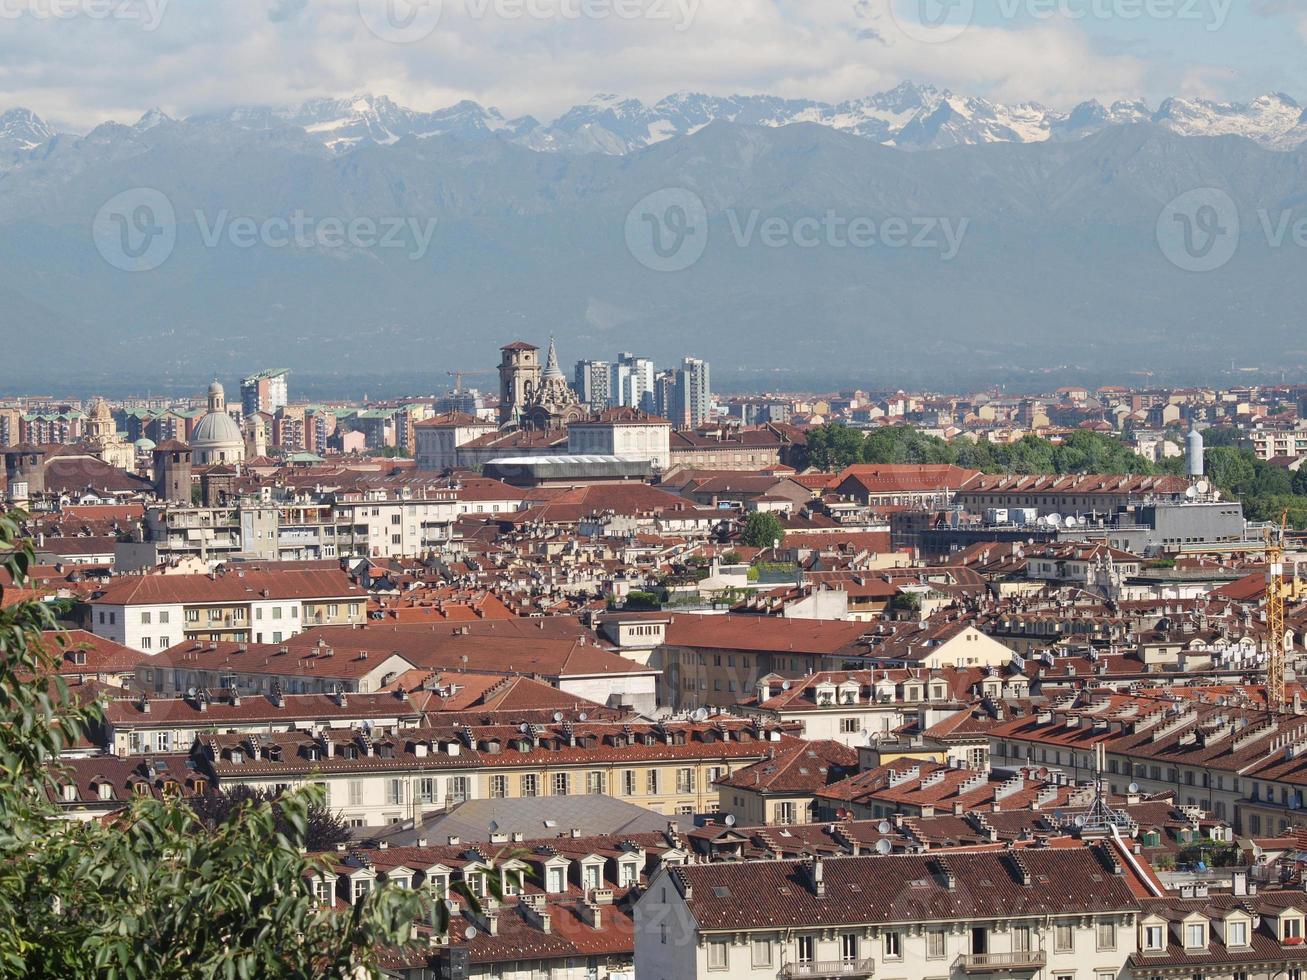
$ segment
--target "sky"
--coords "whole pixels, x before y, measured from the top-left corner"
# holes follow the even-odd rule
[[[601,92],[654,101],[675,91],[775,95],[833,101],[864,96],[909,80],[1006,101],[1038,101],[1064,110],[1086,99],[1146,99],[1153,107],[1171,95],[1241,101],[1279,90],[1307,104],[1307,0],[0,0],[0,110],[25,106],[64,130],[80,131],[110,119],[131,123],[155,106],[176,117],[240,105],[272,105],[365,93],[390,96],[402,105],[430,111],[469,98],[513,116],[530,114],[545,121]]]

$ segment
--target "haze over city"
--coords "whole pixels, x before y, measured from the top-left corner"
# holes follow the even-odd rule
[[[1301,980],[1307,973],[1307,265],[1307,8],[1296,0],[440,0],[0,0],[0,973],[7,978],[395,980]]]

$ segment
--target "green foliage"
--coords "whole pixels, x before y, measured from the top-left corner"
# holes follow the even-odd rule
[[[741,536],[741,543],[749,547],[762,548],[771,548],[778,541],[783,542],[785,532],[782,522],[774,513],[758,511],[750,514],[746,521]]]
[[[326,867],[303,853],[313,807],[322,805],[321,790],[312,787],[279,797],[276,811],[265,801],[251,801],[210,830],[184,802],[135,797],[114,823],[63,821],[54,802],[60,751],[103,719],[100,704],[79,704],[56,673],[62,644],[42,633],[55,625],[49,608],[29,601],[0,609],[0,975],[7,977],[102,977],[124,980],[212,978],[345,978],[378,976],[377,950],[407,942],[413,919],[426,913],[422,894],[406,889],[377,888],[364,902],[335,913],[316,910],[308,876]],[[19,514],[0,515],[0,564],[21,584],[32,561],[31,547],[20,543]]]
[[[814,429],[809,435],[810,462],[824,469],[834,470],[858,461],[871,464],[953,464],[990,473],[1046,474],[1092,473],[1152,475],[1159,467],[1130,450],[1126,444],[1114,436],[1088,430],[1078,430],[1069,434],[1060,444],[1030,434],[1008,445],[960,440],[952,444],[909,426],[879,428],[865,434],[837,424]]]
[[[255,789],[246,785],[238,785],[230,790],[211,790],[203,794],[189,798],[188,802],[206,827],[215,828],[225,822],[239,818],[243,807],[248,804],[267,804],[271,809],[278,832],[289,837],[295,831],[282,806],[282,795],[268,789]],[[334,849],[337,844],[348,842],[352,835],[342,816],[326,807],[325,798],[310,802],[304,833],[304,845],[309,851],[322,852]]]
[[[632,590],[625,596],[625,609],[658,609],[661,604],[659,596],[654,592],[639,590]]]
[[[732,549],[724,553],[721,557],[722,564],[727,565],[736,565],[741,563],[742,557],[738,551]]]
[[[919,594],[915,593],[900,593],[894,597],[890,604],[892,609],[899,611],[910,612],[919,612],[921,608],[921,598]]]

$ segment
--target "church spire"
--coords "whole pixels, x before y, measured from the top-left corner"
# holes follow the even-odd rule
[[[561,379],[565,381],[565,377],[559,366],[555,343],[553,336],[551,336],[548,351],[546,364],[543,372],[542,379],[546,381],[553,379]]]

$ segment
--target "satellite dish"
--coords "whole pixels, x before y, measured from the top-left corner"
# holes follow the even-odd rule
[[[731,827],[735,826],[736,822],[736,818],[733,814],[729,814],[724,818],[724,822],[726,826]]]
[[[470,925],[465,932],[465,937],[469,942],[475,939],[478,933],[476,928]]]
[[[697,722],[702,722],[708,718],[708,712],[705,708],[701,707],[692,712],[692,719]]]
[[[457,913],[458,909],[458,904],[451,899],[446,899],[445,904],[447,911],[452,914]]]
[[[783,682],[781,686],[783,691],[789,691],[791,688],[791,684],[788,680]]]
[[[1197,485],[1192,485],[1185,490],[1185,495],[1188,499],[1192,500],[1198,497],[1200,493],[1198,489]]]
[[[1078,827],[1083,828],[1086,824],[1087,821],[1085,815],[1081,814],[1074,817],[1074,824]]]
[[[889,822],[882,820],[878,826],[878,832],[882,834],[888,834],[891,832],[892,828]]]
[[[1200,494],[1205,494],[1211,491],[1211,485],[1209,481],[1205,480],[1200,480],[1195,486]]]
[[[583,722],[588,720],[588,714],[585,712],[581,712],[578,716],[579,720]]]
[[[1047,520],[1050,527],[1057,527],[1061,526],[1063,519],[1061,515],[1056,513],[1048,515]]]
[[[519,732],[523,734],[527,734],[530,729],[530,725],[524,722],[519,725]]]
[[[561,711],[554,712],[553,718],[554,722],[560,722],[563,720],[564,716]]]
[[[892,850],[892,843],[887,839],[883,838],[876,842],[875,848],[876,852],[882,856],[890,854]]]
[[[1131,782],[1127,788],[1128,793],[1133,795],[1138,793],[1140,788],[1137,782]]]
[[[197,691],[195,687],[188,687],[186,694],[188,698],[193,698],[197,695]]]

